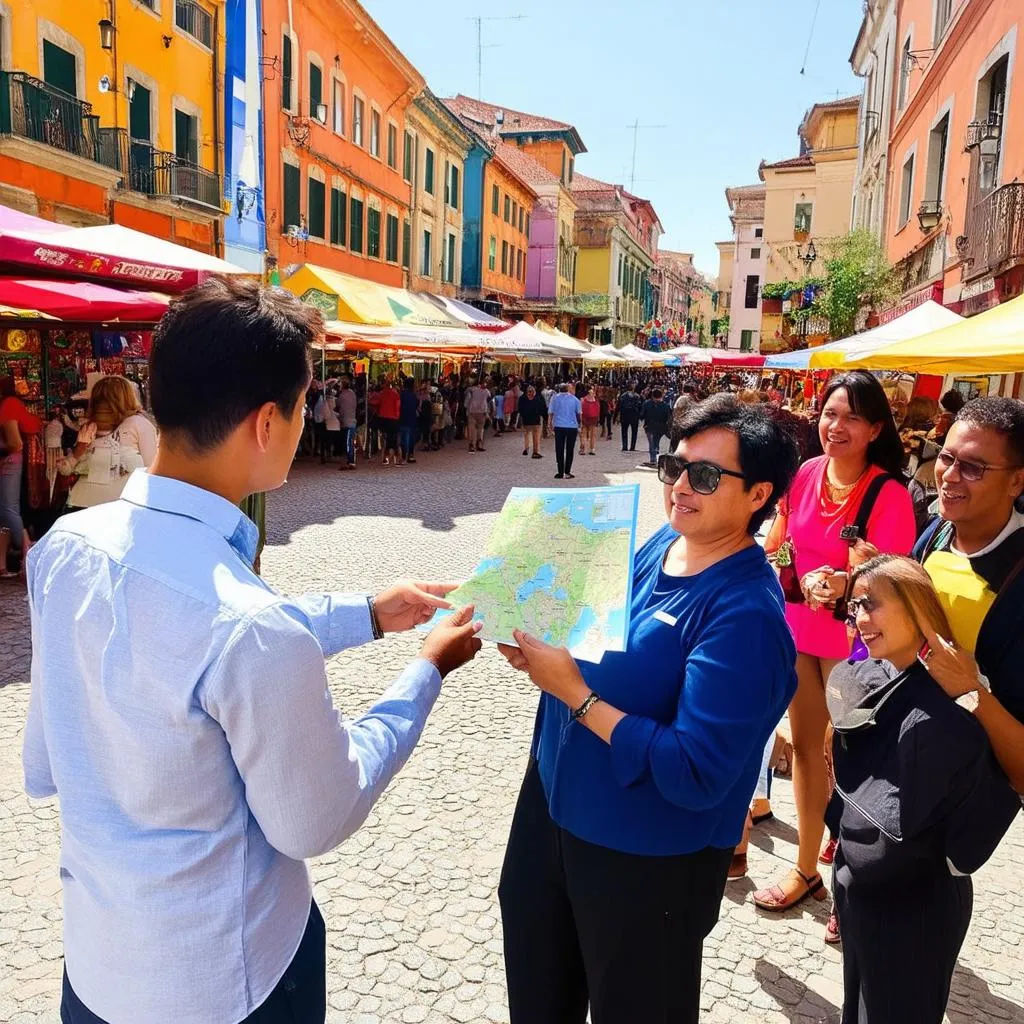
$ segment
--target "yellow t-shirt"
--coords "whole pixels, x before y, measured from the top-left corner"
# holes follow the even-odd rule
[[[970,559],[963,555],[948,551],[935,551],[925,559],[924,566],[938,592],[939,598],[948,616],[953,630],[955,643],[962,649],[974,654],[982,624],[997,596],[982,577],[974,571]]]

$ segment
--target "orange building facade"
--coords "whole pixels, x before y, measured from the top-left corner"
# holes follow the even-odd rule
[[[268,266],[283,269],[308,262],[386,284],[403,286],[413,257],[410,212],[415,166],[415,139],[406,129],[405,112],[426,83],[356,0],[264,0],[264,108],[266,151],[266,211]]]
[[[896,313],[932,296],[968,316],[1024,291],[1024,79],[1017,59],[1022,25],[1018,0],[906,0],[899,8],[885,227],[887,251],[899,274],[903,299]]]
[[[483,240],[482,297],[494,301],[505,301],[525,295],[532,210],[537,197],[536,192],[501,159],[499,143],[494,154],[487,162],[484,173]]]

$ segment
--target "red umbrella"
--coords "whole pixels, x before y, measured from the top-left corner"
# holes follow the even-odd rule
[[[764,366],[766,357],[758,354],[735,351],[717,350],[711,350],[712,362],[714,366],[741,368],[760,368]]]
[[[130,322],[155,322],[164,314],[169,302],[169,297],[155,293],[109,287],[91,282],[0,276],[0,305],[33,310],[65,320],[103,323],[115,321]]]

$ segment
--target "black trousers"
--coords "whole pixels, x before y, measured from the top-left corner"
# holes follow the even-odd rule
[[[575,449],[575,445],[578,435],[578,430],[571,428],[555,427],[554,429],[557,470],[559,474],[571,473]]]
[[[717,922],[732,850],[708,848],[692,854],[666,857],[635,856],[587,843],[559,828],[550,818],[536,762],[531,761],[520,792],[499,886],[511,1024],[584,1024],[589,1003],[592,1024],[698,1024],[703,941]]]
[[[623,416],[621,419],[621,432],[622,446],[623,450],[635,451],[639,424],[639,416]],[[627,445],[627,435],[631,430],[631,438]]]
[[[309,919],[299,947],[284,974],[268,998],[240,1024],[323,1024],[326,1017],[326,954],[325,923],[314,899],[311,904]],[[64,975],[60,1017],[62,1024],[107,1024],[80,1001],[72,988],[65,969]]]

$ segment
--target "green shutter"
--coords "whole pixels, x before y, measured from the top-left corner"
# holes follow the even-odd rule
[[[325,184],[311,177],[307,181],[307,228],[310,235],[317,238],[325,238]]]
[[[317,118],[319,105],[322,103],[322,73],[320,68],[316,65],[310,63],[309,70],[309,113],[311,117]]]
[[[47,40],[43,40],[43,78],[46,83],[73,96],[77,96],[76,57],[72,54]]]
[[[499,213],[499,189],[497,185],[492,185],[492,212],[496,217]]]
[[[459,208],[459,193],[460,176],[458,167],[451,166],[451,174],[450,205],[454,210]]]
[[[286,33],[282,40],[282,107],[289,110],[292,105],[292,77],[293,73],[292,60],[292,40]]]
[[[424,178],[424,189],[429,195],[434,195],[434,152],[428,148],[425,151]]]
[[[300,186],[300,169],[290,164],[285,164],[283,177],[284,207],[284,222],[283,226],[286,230],[289,226],[299,226],[301,221]]]
[[[402,266],[406,269],[410,268],[411,248],[411,226],[409,220],[404,220],[403,225],[402,254]]]
[[[355,253],[363,253],[363,215],[364,205],[362,201],[352,198],[350,204],[351,208],[350,227],[350,250]]]
[[[338,245],[346,245],[346,196],[343,190],[332,188],[331,192],[330,229],[330,243]]]
[[[385,257],[388,262],[398,262],[398,219],[396,216],[389,214],[386,219],[386,246]]]
[[[367,255],[374,258],[380,258],[380,242],[381,216],[380,211],[370,207],[367,213]]]

